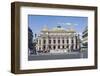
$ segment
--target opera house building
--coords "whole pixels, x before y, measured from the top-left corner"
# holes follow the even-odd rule
[[[51,29],[48,29],[48,27],[43,27],[45,28],[41,29],[40,33],[38,35],[35,40],[36,42],[36,48],[37,52],[48,53],[65,53],[69,52],[80,51],[81,46],[80,45],[80,36],[75,30],[71,28],[67,29],[60,27],[62,26],[58,26]]]

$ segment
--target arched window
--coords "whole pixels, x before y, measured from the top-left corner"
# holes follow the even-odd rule
[[[51,40],[49,40],[49,44],[51,44]]]
[[[43,50],[45,50],[46,46],[45,48],[45,44],[43,47]]]
[[[57,47],[53,46],[53,50],[54,49]]]
[[[68,45],[69,41],[67,38],[67,43]]]
[[[58,40],[59,45],[60,44],[60,40]]]
[[[62,40],[63,45],[64,44],[64,40]]]
[[[46,40],[43,40],[43,44],[46,44]]]
[[[58,49],[60,49],[60,45],[58,45]]]
[[[72,38],[71,43],[73,43],[73,39]]]
[[[64,45],[62,47],[64,50]]]
[[[53,40],[54,45],[56,42],[56,40]]]
[[[49,44],[49,49],[51,49],[51,46]]]

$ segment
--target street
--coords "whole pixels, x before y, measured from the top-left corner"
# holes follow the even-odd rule
[[[56,54],[52,54],[38,55],[32,55],[28,56],[28,60],[47,60],[60,59],[73,59],[86,58],[88,57],[87,54],[88,56],[87,51],[83,51],[85,52],[72,52],[68,53]]]

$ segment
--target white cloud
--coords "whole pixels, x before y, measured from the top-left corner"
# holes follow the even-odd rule
[[[79,25],[75,23],[66,22],[68,23],[58,23],[59,25],[63,25],[74,26]]]
[[[74,25],[71,23],[65,23],[65,25]]]

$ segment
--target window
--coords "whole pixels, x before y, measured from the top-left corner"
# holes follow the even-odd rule
[[[64,40],[62,40],[63,45],[64,44]]]
[[[45,46],[43,46],[44,51],[45,50]]]
[[[51,46],[49,44],[49,49],[51,49]]]
[[[49,40],[50,45],[51,44],[51,40]]]
[[[73,43],[73,39],[72,38],[71,43]]]
[[[69,45],[67,45],[67,48],[69,48]]]
[[[77,46],[76,44],[76,48],[77,50]]]
[[[54,45],[56,42],[56,40],[53,40]]]
[[[60,43],[60,40],[58,40],[58,43]]]
[[[57,47],[53,46],[53,50],[54,49]]]
[[[71,49],[73,49],[73,45],[71,45]]]
[[[62,47],[64,50],[64,45]]]
[[[67,45],[69,42],[69,40],[67,40]]]
[[[60,49],[60,45],[58,45],[58,49]]]
[[[84,38],[88,36],[88,33],[87,33],[82,36]]]
[[[43,40],[43,44],[46,44],[46,40]]]

